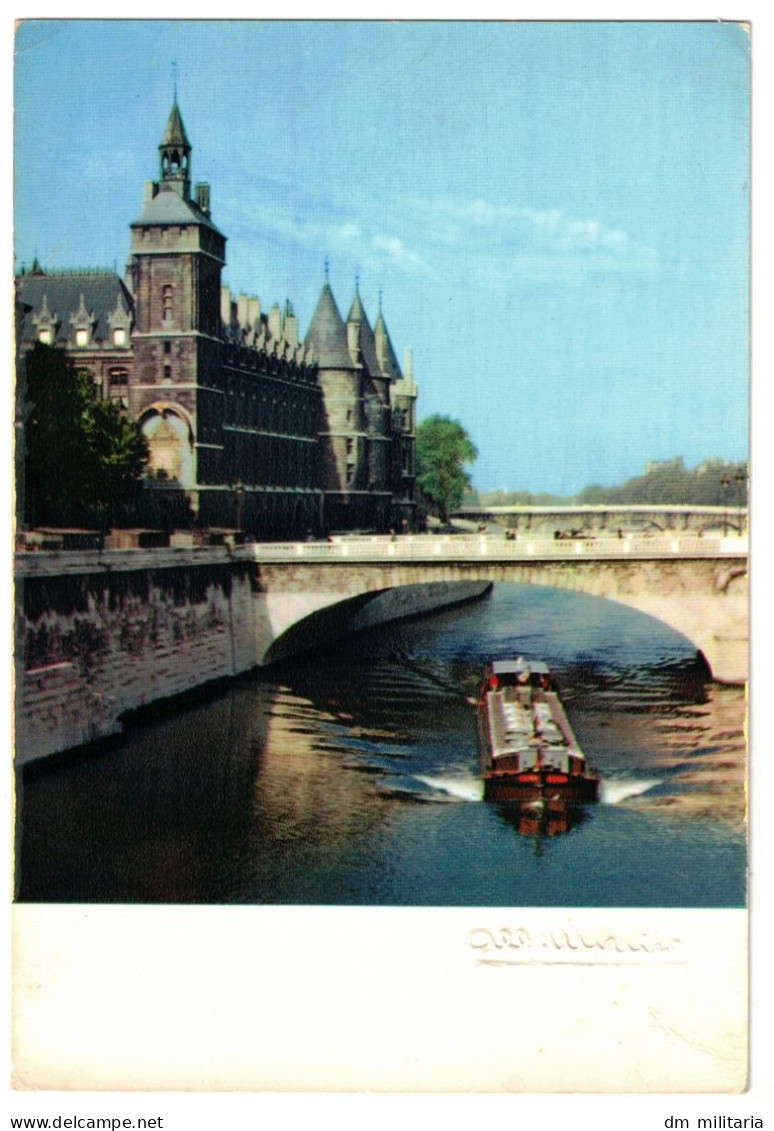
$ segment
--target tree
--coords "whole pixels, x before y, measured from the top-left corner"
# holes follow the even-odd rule
[[[427,418],[418,425],[416,436],[416,452],[417,484],[421,498],[428,512],[436,515],[443,521],[447,521],[450,513],[459,507],[464,494],[471,486],[471,479],[465,467],[477,458],[478,452],[462,425],[447,416],[435,415]]]
[[[77,369],[62,351],[39,342],[25,358],[24,394],[27,410],[24,426],[24,519],[28,525],[95,525],[104,528],[120,522],[139,487],[148,457],[147,443],[138,426],[115,405],[98,399],[90,373]]]

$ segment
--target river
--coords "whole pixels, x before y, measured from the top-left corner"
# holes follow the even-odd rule
[[[427,618],[363,632],[333,647],[240,678],[226,687],[133,719],[121,738],[26,768],[17,774],[17,899],[34,902],[468,906],[739,907],[746,899],[744,688],[713,685],[687,642],[665,626],[628,609],[580,594],[500,584],[486,600]],[[586,755],[603,779],[601,803],[570,812],[553,825],[480,800],[474,696],[485,660],[519,653],[549,661],[558,679],[565,707]]]

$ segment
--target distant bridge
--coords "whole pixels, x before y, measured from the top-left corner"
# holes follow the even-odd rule
[[[743,534],[747,523],[747,508],[739,506],[655,505],[617,505],[604,504],[583,506],[530,506],[524,505],[459,508],[452,517],[478,522],[494,522],[510,529],[529,531],[555,531],[568,532],[576,530],[586,533],[620,530],[629,533],[648,530],[667,532],[692,531]]]

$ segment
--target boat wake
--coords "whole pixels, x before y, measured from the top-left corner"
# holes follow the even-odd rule
[[[640,795],[660,784],[662,779],[652,778],[654,779],[624,779],[602,780],[601,787],[601,803],[609,805],[617,805],[628,798]]]
[[[464,801],[481,801],[483,797],[483,781],[466,777],[445,777],[423,776],[417,775],[417,780],[434,790]]]

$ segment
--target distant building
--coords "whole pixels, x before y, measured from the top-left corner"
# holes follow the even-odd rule
[[[263,311],[257,297],[233,295],[221,281],[226,241],[211,217],[209,185],[191,183],[191,147],[175,100],[159,148],[159,180],[146,183],[140,216],[131,225],[130,255],[124,280],[114,273],[87,270],[44,272],[36,262],[17,278],[18,342],[23,353],[39,341],[59,347],[92,375],[101,396],[116,400],[139,422],[149,442],[150,469],[144,506],[147,520],[162,524],[239,527],[261,538],[288,538],[356,528],[404,528],[414,523],[414,452],[416,387],[408,364],[405,375],[398,366],[381,310],[372,331],[357,292],[345,325],[326,279],[314,317],[303,342],[291,302]]]

